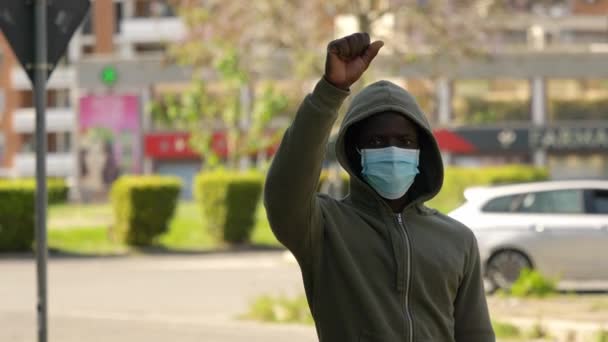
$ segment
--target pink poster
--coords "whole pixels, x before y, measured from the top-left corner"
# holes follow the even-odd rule
[[[141,173],[141,127],[139,97],[135,95],[88,95],[80,99],[79,130],[79,157],[81,186],[91,194],[105,193],[114,180],[123,174]]]

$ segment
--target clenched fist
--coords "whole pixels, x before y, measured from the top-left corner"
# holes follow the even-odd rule
[[[376,41],[370,44],[370,36],[366,33],[356,33],[333,41],[328,44],[324,78],[336,87],[346,90],[361,77],[363,73],[369,66],[371,62],[376,56],[379,50],[385,44],[381,41]]]

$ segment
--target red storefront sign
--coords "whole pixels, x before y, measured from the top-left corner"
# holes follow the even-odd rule
[[[172,132],[168,133],[154,133],[146,134],[145,139],[145,157],[155,159],[197,159],[201,156],[192,149],[189,143],[190,134],[186,132]],[[213,134],[212,149],[221,157],[226,157],[228,152],[226,137],[225,132],[220,131]],[[272,155],[276,152],[277,146],[272,146],[267,149],[267,155]]]
[[[158,159],[197,159],[200,157],[198,153],[192,149],[189,142],[190,134],[183,132],[173,132],[169,133],[154,133],[146,134],[145,139],[145,156],[149,158]],[[220,156],[224,158],[227,154],[226,138],[224,132],[218,132],[213,135],[213,149]]]

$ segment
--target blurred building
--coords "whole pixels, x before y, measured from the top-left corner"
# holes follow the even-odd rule
[[[495,23],[492,58],[450,65],[439,75],[424,63],[398,63],[389,73],[392,79],[404,85],[416,95],[432,120],[446,161],[456,165],[479,165],[517,162],[548,166],[554,178],[589,177],[608,177],[608,10],[608,0],[580,0],[547,2],[512,0],[507,2],[517,14]],[[165,0],[94,0],[90,16],[71,41],[67,55],[53,73],[48,89],[48,171],[50,175],[68,178],[78,188],[90,188],[80,194],[94,199],[120,173],[154,172],[179,175],[188,184],[199,168],[201,160],[189,147],[184,132],[159,129],[149,121],[146,104],[158,94],[181,91],[190,80],[191,70],[163,63],[167,44],[183,37],[186,28]],[[1,61],[0,66],[0,176],[17,177],[34,175],[34,117],[33,98],[30,84],[11,52],[4,38],[0,38]],[[387,34],[402,35],[398,13],[388,13],[376,23],[375,30]],[[336,35],[357,30],[356,20],[346,13],[336,17]]]
[[[450,164],[471,166],[522,163],[549,167],[552,178],[608,178],[608,0],[539,1],[513,0],[506,2],[513,14],[505,17],[494,17],[477,25],[486,25],[484,49],[489,51],[488,55],[464,61],[440,60],[430,63],[422,57],[411,63],[401,61],[387,74],[414,93],[430,117],[446,162]],[[404,40],[422,40],[415,27],[404,34],[399,24],[407,21],[399,18],[400,13],[387,13],[385,18],[376,22],[382,26],[375,31],[390,32]],[[345,33],[356,29],[356,17],[346,14],[337,19],[338,31]]]
[[[48,175],[67,178],[79,190],[76,194],[91,199],[104,196],[111,181],[123,173],[139,173],[152,170],[151,160],[145,156],[145,132],[148,124],[145,120],[146,105],[155,88],[190,81],[189,71],[174,67],[164,67],[162,62],[167,43],[179,39],[185,28],[166,0],[93,0],[89,16],[70,42],[66,56],[59,64],[49,80],[47,120],[48,130]],[[3,57],[0,66],[0,110],[1,116],[0,149],[0,177],[31,177],[35,173],[34,110],[32,88],[28,79],[10,50],[7,41],[1,36],[0,49]],[[184,155],[162,152],[158,157],[175,161]],[[187,156],[198,164],[198,157]],[[172,144],[177,136],[168,138]],[[176,170],[160,168],[170,173]]]

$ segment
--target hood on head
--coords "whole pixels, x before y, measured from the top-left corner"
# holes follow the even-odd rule
[[[364,182],[350,164],[346,149],[346,134],[354,124],[374,115],[389,111],[401,114],[417,125],[419,129],[420,158],[419,165],[420,174],[416,176],[414,183],[408,192],[410,198],[413,202],[422,203],[434,197],[440,191],[443,181],[443,165],[441,156],[438,146],[428,122],[412,95],[404,89],[388,81],[382,80],[368,86],[355,96],[350,105],[340,128],[335,146],[337,158],[341,165],[351,176],[350,195],[357,195],[357,192],[376,192]]]

